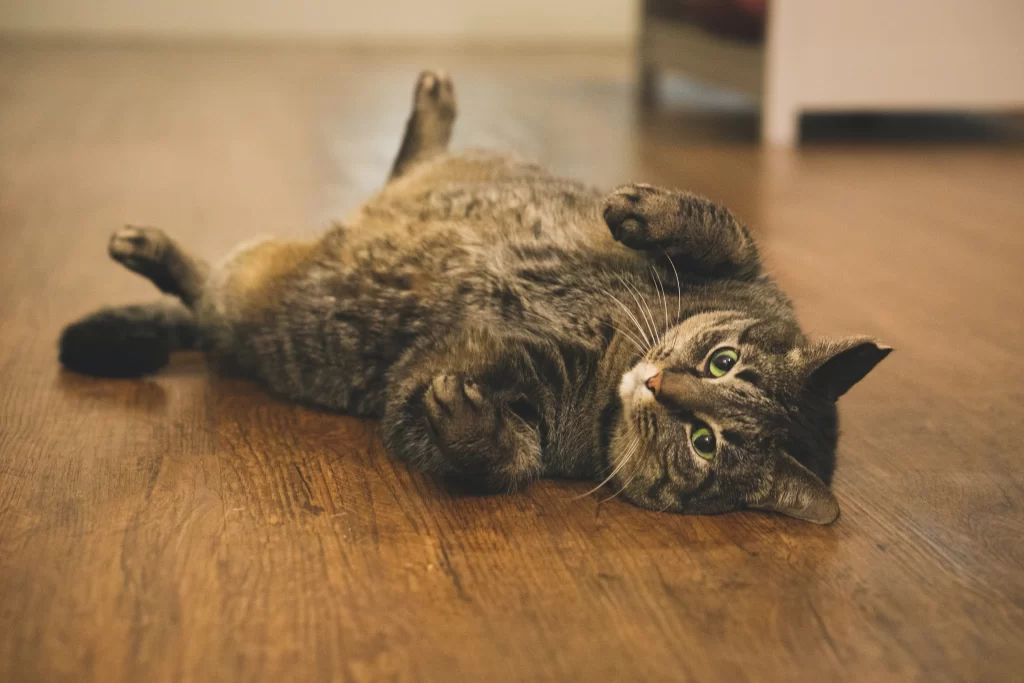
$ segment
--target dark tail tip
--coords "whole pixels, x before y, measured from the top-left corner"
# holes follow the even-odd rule
[[[120,378],[137,377],[153,373],[168,364],[173,341],[165,321],[158,316],[148,315],[145,307],[126,307],[101,310],[70,325],[63,331],[59,341],[59,360],[68,369],[88,375]]]

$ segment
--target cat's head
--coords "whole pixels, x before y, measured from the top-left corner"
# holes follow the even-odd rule
[[[735,311],[696,314],[671,329],[622,378],[619,390],[622,409],[609,449],[614,482],[626,498],[643,507],[687,513],[716,513],[747,508],[770,510],[826,525],[837,519],[840,509],[828,486],[834,468],[837,433],[836,401],[892,350],[867,336],[808,343],[791,323],[756,320]]]

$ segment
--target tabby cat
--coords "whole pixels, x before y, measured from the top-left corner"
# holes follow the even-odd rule
[[[400,151],[385,187],[348,220],[312,242],[260,241],[242,246],[212,268],[155,228],[125,227],[109,243],[110,256],[184,303],[106,308],[66,328],[60,341],[60,360],[72,370],[103,376],[138,376],[159,370],[174,349],[201,348],[285,398],[337,411],[381,418],[383,437],[392,455],[457,487],[484,492],[514,491],[543,476],[599,479],[639,507],[687,513],[716,513],[747,508],[769,510],[827,525],[840,511],[830,488],[837,440],[836,401],[892,350],[867,336],[811,342],[799,330],[790,302],[763,271],[753,238],[727,209],[697,195],[641,184],[624,185],[606,196],[584,185],[551,176],[536,165],[491,153],[447,153],[456,110],[452,81],[443,71],[421,73]]]

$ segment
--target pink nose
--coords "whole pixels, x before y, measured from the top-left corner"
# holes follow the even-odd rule
[[[663,373],[659,371],[658,373],[647,380],[646,383],[647,388],[657,396],[660,391],[663,377]]]

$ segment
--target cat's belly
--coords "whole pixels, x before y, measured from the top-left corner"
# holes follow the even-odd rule
[[[469,326],[504,328],[557,338],[599,339],[607,330],[600,313],[608,303],[604,291],[616,288],[616,274],[643,267],[637,256],[614,242],[596,211],[596,193],[576,184],[550,181],[538,184],[515,182],[506,185],[453,183],[421,195],[368,203],[353,223],[333,230],[317,243],[301,244],[264,241],[241,248],[214,270],[199,316],[218,350],[250,374],[291,399],[361,414],[379,414],[387,371],[411,344]]]

